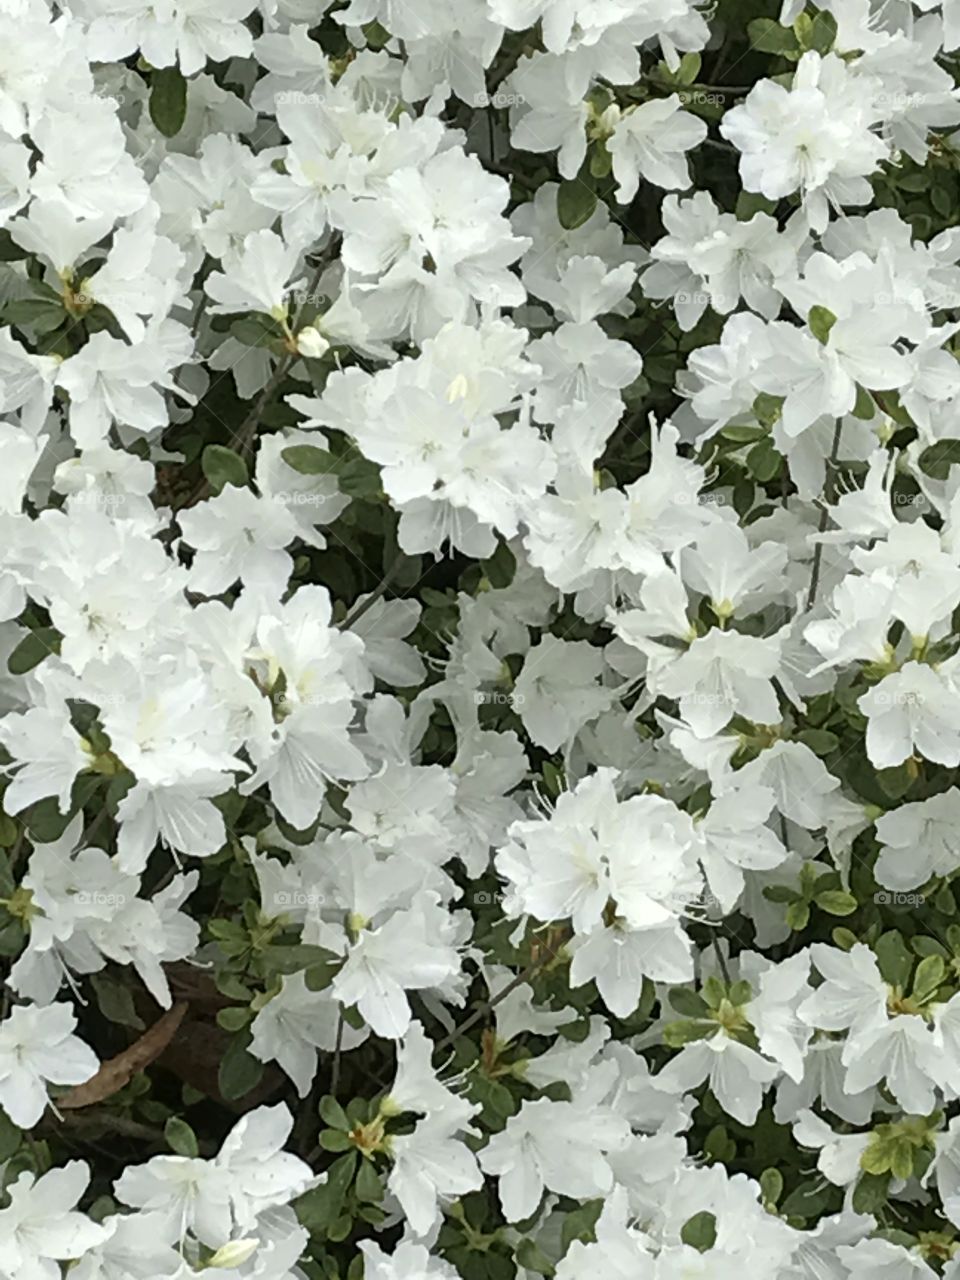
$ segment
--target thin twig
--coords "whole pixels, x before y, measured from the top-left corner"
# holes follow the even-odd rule
[[[385,593],[396,576],[406,557],[401,554],[397,556],[373,591],[350,611],[339,625],[340,630],[347,630],[355,624]]]
[[[434,1046],[436,1052],[451,1045],[491,1011],[503,1000],[525,982],[553,955],[546,950],[544,955],[533,961],[491,999],[481,1003],[468,1018]]]
[[[842,419],[837,419],[831,452],[827,461],[827,474],[825,478],[824,495],[825,500],[822,506],[818,529],[818,536],[825,532],[829,516],[829,505],[833,496],[833,485],[842,429]],[[810,586],[804,611],[809,611],[815,604],[820,577],[823,545],[822,538],[818,537],[815,548]]]
[[[341,1004],[339,1011],[333,1062],[331,1076],[330,1091],[335,1100],[338,1092],[340,1076],[342,1045],[345,1022],[344,1012]]]

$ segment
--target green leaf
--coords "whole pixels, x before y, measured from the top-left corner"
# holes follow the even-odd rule
[[[815,895],[815,902],[823,910],[832,915],[839,916],[846,916],[854,913],[858,908],[859,904],[856,898],[851,894],[842,890],[826,890]]]
[[[767,429],[763,426],[733,424],[725,427],[719,433],[721,437],[738,444],[754,443],[766,438],[768,434]]]
[[[696,81],[701,69],[702,62],[700,53],[695,52],[689,52],[684,54],[680,61],[680,65],[676,73],[676,79],[680,84],[691,85]]]
[[[199,1155],[199,1148],[196,1136],[192,1128],[187,1122],[173,1115],[167,1121],[164,1128],[164,1135],[170,1147],[177,1155],[195,1158]]]
[[[761,483],[767,483],[775,478],[780,471],[783,461],[783,457],[768,440],[764,440],[754,446],[748,453],[746,457],[746,465],[751,474]]]
[[[885,982],[902,990],[906,989],[914,963],[914,959],[906,945],[902,936],[897,930],[889,930],[878,939],[873,948],[877,958],[878,967]]]
[[[786,923],[793,931],[799,931],[805,928],[809,922],[810,910],[807,902],[797,901],[788,906],[785,916]]]
[[[6,323],[21,326],[29,326],[42,334],[50,333],[64,321],[66,313],[61,303],[43,299],[25,299],[10,302],[4,305],[0,314]]]
[[[485,577],[495,589],[505,589],[512,583],[516,569],[516,558],[505,540],[500,539],[493,556],[481,562]]]
[[[898,800],[903,797],[913,784],[914,778],[910,771],[905,765],[876,770],[876,779],[883,792],[889,799]]]
[[[131,991],[126,985],[102,973],[91,974],[91,984],[94,990],[100,1011],[109,1021],[143,1031],[145,1024],[136,1012]]]
[[[856,401],[852,412],[854,416],[861,420],[872,420],[876,412],[876,407],[870,392],[858,385],[856,395]]]
[[[689,988],[677,987],[669,990],[668,995],[669,1002],[676,1012],[688,1018],[703,1018],[707,1013],[708,1007],[702,996]]]
[[[795,53],[799,51],[799,44],[796,36],[790,28],[783,27],[773,18],[758,18],[748,23],[747,32],[750,44],[753,48],[763,52],[781,54]]]
[[[382,492],[381,472],[378,465],[359,455],[355,455],[340,468],[338,476],[338,483],[341,490],[346,495],[357,498],[377,498]]]
[[[374,1165],[371,1160],[362,1160],[356,1181],[356,1195],[359,1200],[377,1203],[383,1199],[383,1185]]]
[[[353,1144],[347,1134],[338,1129],[325,1129],[320,1133],[319,1144],[325,1150],[340,1153],[351,1149]]]
[[[228,1100],[235,1100],[243,1097],[258,1085],[262,1077],[264,1068],[263,1064],[248,1052],[245,1042],[249,1036],[235,1038],[228,1047],[220,1064],[218,1076],[219,1089],[223,1097]]]
[[[353,1181],[359,1155],[355,1149],[342,1156],[329,1167],[325,1183],[308,1192],[294,1204],[300,1223],[311,1232],[326,1233],[340,1217],[344,1198]]]
[[[798,740],[819,756],[825,756],[836,750],[840,741],[837,735],[828,730],[809,728],[800,732],[797,736]]]
[[[20,1147],[22,1139],[22,1131],[12,1122],[4,1111],[0,1108],[0,1161],[5,1162],[11,1158]]]
[[[219,494],[228,484],[238,487],[246,486],[249,479],[247,467],[243,458],[233,450],[218,444],[210,444],[204,450],[201,462],[203,473],[214,493]]]
[[[913,998],[922,1003],[930,999],[945,980],[946,968],[943,958],[939,955],[929,955],[920,961],[914,975],[912,992]]]
[[[351,1124],[342,1106],[332,1095],[326,1095],[319,1101],[319,1115],[330,1128],[346,1131],[350,1130]]]
[[[769,901],[783,905],[787,905],[801,900],[801,895],[794,889],[784,885],[771,885],[763,888],[762,894]]]
[[[879,1175],[864,1173],[859,1179],[852,1198],[852,1206],[855,1212],[863,1214],[875,1214],[886,1204],[890,1180],[890,1174],[886,1173]]]
[[[155,69],[151,75],[151,86],[149,104],[150,117],[155,126],[165,137],[172,138],[181,130],[185,119],[187,107],[187,82],[177,67]]]
[[[567,230],[573,230],[586,223],[593,213],[597,203],[597,193],[580,178],[561,181],[557,195],[557,216],[562,227]]]
[[[760,1177],[759,1181],[764,1204],[776,1206],[783,1192],[784,1182],[781,1172],[777,1168],[771,1167],[764,1170]]]
[[[830,333],[836,321],[836,315],[825,307],[816,305],[809,310],[807,318],[809,327],[815,338],[822,344],[826,344]]]
[[[339,459],[327,450],[311,445],[294,445],[281,450],[281,457],[291,468],[301,474],[312,475],[325,475],[337,472]]]
[[[837,22],[831,13],[825,10],[821,10],[814,17],[810,31],[804,41],[804,49],[811,49],[823,55],[827,53],[833,48],[837,34]]]
[[[919,456],[919,466],[924,473],[936,479],[945,480],[949,474],[950,466],[960,460],[960,440],[953,438],[942,438],[926,449]]]
[[[515,1248],[515,1258],[517,1265],[525,1270],[549,1277],[555,1275],[555,1269],[548,1258],[534,1241],[528,1238],[523,1238]]]
[[[587,1243],[595,1241],[595,1228],[604,1204],[602,1199],[588,1201],[563,1217],[561,1232],[561,1243],[564,1254],[575,1239]]]
[[[701,1211],[694,1215],[683,1224],[680,1234],[683,1243],[703,1253],[713,1248],[717,1238],[717,1224],[715,1215],[708,1211]]]
[[[249,1007],[232,1006],[217,1011],[217,1023],[225,1030],[232,1032],[239,1031],[251,1021],[253,1014]]]
[[[62,636],[54,627],[42,627],[28,633],[15,647],[8,657],[8,671],[15,675],[24,675],[35,667],[49,655],[59,655]]]
[[[666,1024],[663,1029],[663,1040],[670,1048],[680,1048],[687,1044],[709,1037],[717,1031],[717,1024],[713,1022],[699,1023],[687,1020],[682,1020]]]
[[[753,997],[753,989],[751,983],[746,980],[739,980],[732,983],[729,990],[729,1002],[736,1007],[742,1006],[748,1003]]]
[[[237,319],[230,327],[230,335],[244,345],[252,347],[259,347],[267,345],[270,341],[281,336],[279,328],[271,318],[265,314],[260,315],[254,314]]]

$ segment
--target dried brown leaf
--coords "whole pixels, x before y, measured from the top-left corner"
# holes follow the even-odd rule
[[[137,1074],[159,1057],[175,1035],[188,1009],[188,1002],[180,1002],[175,1005],[124,1051],[103,1063],[97,1073],[89,1080],[56,1099],[58,1109],[79,1109],[105,1100],[120,1090]]]

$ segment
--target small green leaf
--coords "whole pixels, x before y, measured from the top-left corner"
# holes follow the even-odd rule
[[[786,905],[801,901],[801,895],[796,890],[784,885],[771,885],[763,888],[762,893],[767,900],[777,904]]]
[[[833,48],[836,38],[838,29],[836,20],[832,14],[824,9],[815,14],[809,33],[804,40],[804,48],[813,50],[823,55],[827,53]]]
[[[228,484],[238,487],[246,486],[249,478],[246,464],[242,457],[233,450],[218,444],[210,444],[204,450],[201,462],[203,473],[214,493],[219,494]]]
[[[852,914],[857,910],[859,905],[857,899],[851,894],[842,890],[826,890],[815,895],[815,902],[821,909],[834,916],[846,916]]]
[[[501,538],[492,557],[481,562],[485,577],[495,589],[505,589],[512,583],[516,569],[516,558],[507,543]]]
[[[687,1044],[709,1037],[717,1031],[717,1024],[713,1022],[699,1023],[689,1020],[681,1020],[666,1024],[662,1032],[664,1041],[670,1048],[680,1048]]]
[[[783,1177],[778,1169],[771,1167],[764,1170],[759,1179],[763,1201],[765,1205],[771,1205],[776,1206],[782,1194],[784,1185]]]
[[[798,901],[788,906],[785,916],[786,923],[793,931],[799,931],[805,928],[809,922],[810,912],[809,906],[806,902]]]
[[[338,1129],[325,1129],[320,1133],[319,1144],[325,1150],[340,1153],[350,1150],[353,1145],[348,1135]]]
[[[783,457],[768,440],[763,440],[754,446],[748,453],[746,457],[746,465],[751,474],[761,483],[767,483],[775,478],[779,474],[783,461]]]
[[[595,1239],[595,1227],[603,1208],[604,1200],[596,1199],[587,1202],[564,1216],[561,1229],[561,1244],[564,1254],[575,1239],[588,1243]]]
[[[217,1023],[225,1030],[232,1032],[238,1031],[245,1027],[251,1021],[253,1014],[249,1007],[232,1006],[220,1010],[217,1014]]]
[[[865,1173],[861,1176],[853,1193],[852,1206],[855,1212],[865,1214],[873,1214],[879,1211],[887,1202],[890,1179],[890,1173],[880,1174]]]
[[[681,1229],[680,1236],[683,1243],[703,1253],[713,1248],[717,1238],[717,1223],[715,1215],[708,1211],[700,1211],[685,1222]]]
[[[342,1106],[332,1095],[325,1095],[319,1102],[319,1115],[330,1128],[341,1130],[345,1132],[350,1130],[351,1124]]]
[[[747,33],[751,47],[763,52],[779,54],[797,53],[800,45],[795,34],[789,27],[782,27],[779,22],[771,18],[757,18],[747,24]]]
[[[797,735],[797,739],[819,756],[825,756],[836,750],[840,741],[837,735],[828,730],[809,728],[803,730]]]
[[[809,310],[807,318],[809,327],[815,338],[822,344],[826,344],[836,320],[836,315],[824,306],[816,305]]]
[[[62,636],[54,627],[41,627],[29,633],[17,644],[9,656],[7,666],[10,673],[16,675],[24,675],[35,667],[49,655],[59,655]]]
[[[676,1012],[687,1018],[703,1018],[707,1013],[708,1007],[702,996],[689,988],[677,987],[669,990],[668,995],[669,1002]]]
[[[91,984],[94,990],[100,1011],[109,1021],[143,1031],[145,1024],[136,1012],[131,991],[126,985],[102,973],[91,974]]]
[[[195,1158],[199,1155],[199,1148],[196,1136],[192,1128],[187,1122],[173,1115],[167,1121],[164,1128],[164,1135],[171,1149],[178,1155]]]
[[[914,975],[912,993],[914,999],[922,1003],[930,999],[945,980],[946,968],[943,958],[938,955],[929,955],[920,961]]]
[[[573,230],[586,223],[593,213],[597,203],[597,193],[580,178],[562,181],[557,192],[557,216],[562,227],[567,230]]]
[[[281,450],[281,457],[291,468],[301,474],[312,475],[324,475],[337,472],[339,460],[328,451],[312,445],[294,445]]]
[[[901,934],[896,930],[889,930],[878,939],[873,948],[877,958],[878,967],[885,982],[902,990],[906,989],[914,963],[914,959],[906,945]]]
[[[151,87],[149,103],[150,118],[158,130],[167,138],[175,137],[182,127],[186,116],[187,104],[187,83],[178,67],[168,67],[154,70],[151,75]]]
[[[383,1199],[383,1185],[371,1160],[362,1160],[360,1166],[356,1181],[356,1192],[358,1200],[377,1203]]]
[[[234,1039],[226,1051],[220,1064],[218,1076],[219,1089],[223,1097],[228,1100],[235,1100],[243,1097],[258,1085],[262,1077],[264,1068],[262,1063],[248,1052],[245,1041],[250,1037],[246,1035]]]

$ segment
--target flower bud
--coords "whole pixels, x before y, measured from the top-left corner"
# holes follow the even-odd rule
[[[307,358],[321,358],[329,349],[329,344],[317,328],[308,326],[299,331],[296,338],[296,343],[299,354]]]

